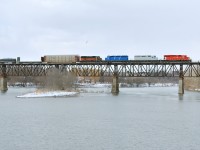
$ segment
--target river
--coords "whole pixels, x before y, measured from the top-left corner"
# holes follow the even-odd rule
[[[87,89],[89,93],[82,93],[78,96],[74,97],[52,98],[16,98],[16,96],[32,91],[32,88],[11,88],[5,93],[0,93],[0,150],[200,150],[200,93],[186,91],[183,97],[178,95],[178,87],[152,87],[150,88],[121,88],[118,96],[114,96],[108,92],[110,89]],[[101,91],[96,93],[99,90]]]

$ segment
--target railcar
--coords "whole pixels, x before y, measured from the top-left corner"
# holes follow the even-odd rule
[[[102,58],[99,56],[81,56],[80,59],[81,62],[91,62],[92,61],[93,62],[98,61],[102,61]]]
[[[164,55],[164,60],[171,61],[191,61],[190,57],[189,57],[186,55]]]
[[[128,55],[108,55],[105,59],[105,61],[128,61],[129,60]]]
[[[2,58],[4,59],[0,59],[0,63],[3,64],[16,64],[16,59],[14,58]]]
[[[159,58],[154,55],[135,55],[134,58],[134,60],[139,61],[144,61],[155,60],[159,60],[157,59]]]
[[[62,63],[60,64],[65,63],[75,63],[80,61],[80,56],[78,55],[46,55],[42,57],[41,56],[41,61],[44,63]]]

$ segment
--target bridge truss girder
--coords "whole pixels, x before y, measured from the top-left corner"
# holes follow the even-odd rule
[[[108,77],[112,76],[116,74],[120,77],[178,77],[180,74],[180,65],[184,66],[183,67],[183,76],[186,77],[200,77],[200,63],[183,63],[185,64],[177,63],[123,63],[112,63],[107,64],[105,63],[76,63],[74,64],[0,64],[0,74],[1,76],[6,74],[8,76],[43,76],[47,75],[48,71],[52,69],[56,68],[61,72],[65,71],[66,72],[70,72],[76,75],[77,76],[86,76],[90,77],[97,76],[103,76]]]

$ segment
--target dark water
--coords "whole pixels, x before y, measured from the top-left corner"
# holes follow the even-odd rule
[[[180,97],[177,93],[177,87],[165,87],[161,88],[157,87],[155,88],[142,88],[120,89],[120,94],[117,96],[107,93],[91,93],[81,94],[77,97],[59,98],[16,98],[16,96],[30,91],[34,89],[24,89],[10,88],[8,92],[0,95],[0,150],[200,150],[200,93],[192,92],[186,92],[184,96]],[[91,89],[94,91],[97,89]]]

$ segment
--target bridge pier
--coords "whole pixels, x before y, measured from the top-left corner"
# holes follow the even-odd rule
[[[114,94],[118,94],[119,92],[119,84],[118,75],[113,75],[112,84],[112,91],[110,91]]]
[[[0,89],[2,92],[6,92],[8,90],[7,85],[7,79],[6,70],[6,66],[7,65],[3,64],[2,69],[2,74],[0,76]]]
[[[179,78],[179,87],[178,94],[184,94],[184,78]]]
[[[179,85],[178,94],[184,94],[184,80],[183,69],[183,65],[180,65],[180,69],[179,80]]]
[[[111,93],[115,95],[117,95],[119,92],[119,85],[118,72],[118,66],[116,65],[114,65],[114,72],[112,82],[112,88]]]
[[[2,76],[0,78],[0,88],[1,92],[6,92],[8,90],[7,85],[7,78]]]

